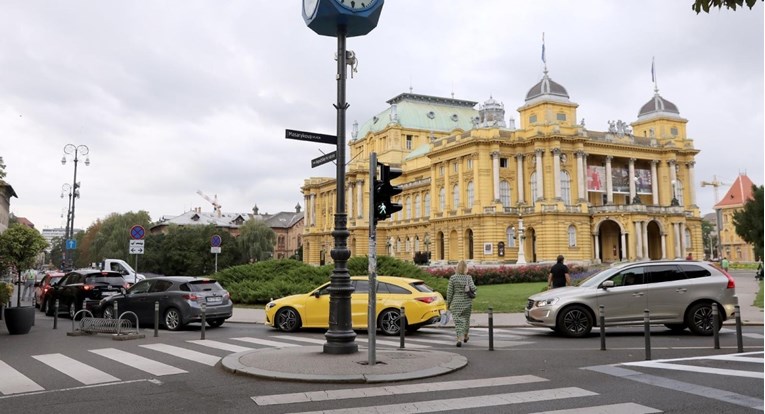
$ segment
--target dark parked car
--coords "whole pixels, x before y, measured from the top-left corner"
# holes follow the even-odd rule
[[[98,303],[105,297],[122,293],[128,286],[120,273],[93,269],[79,269],[68,273],[50,290],[46,303],[46,315],[53,316],[55,300],[59,299],[59,312],[65,312],[71,317],[84,306],[89,310],[93,311],[98,307]]]
[[[169,330],[178,330],[187,324],[193,322],[201,322],[202,304],[206,304],[206,321],[212,327],[217,327],[223,324],[225,320],[232,316],[233,303],[231,302],[229,293],[225,290],[213,279],[182,276],[163,276],[144,280],[135,284],[124,293],[104,298],[99,305],[100,313],[106,318],[115,318],[114,303],[117,302],[117,311],[120,315],[127,311],[133,312],[137,315],[140,325],[154,326],[155,302],[159,302],[159,313],[160,323]],[[133,321],[132,315],[126,315],[125,319]]]
[[[42,279],[35,286],[35,305],[40,308],[40,311],[45,312],[47,305],[47,300],[52,290],[52,286],[58,283],[65,274],[66,273],[55,271],[49,271],[51,272],[46,272]]]

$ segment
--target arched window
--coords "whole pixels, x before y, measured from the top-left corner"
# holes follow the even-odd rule
[[[453,187],[452,191],[453,195],[453,209],[455,210],[459,208],[460,202],[459,185],[455,184]]]
[[[411,201],[411,197],[407,196],[409,197],[406,197],[405,205],[406,213],[406,218],[407,220],[411,219],[412,215],[412,208]]]
[[[570,188],[571,184],[570,176],[567,171],[561,171],[560,177],[561,197],[565,205],[569,205],[571,200]]]
[[[514,227],[508,227],[506,231],[507,239],[507,247],[509,248],[513,248],[517,245],[515,243],[516,231]]]
[[[510,207],[511,200],[510,196],[511,190],[509,182],[505,180],[500,181],[499,189],[500,201],[504,207]]]
[[[439,211],[444,213],[445,209],[445,188],[441,186],[439,193]]]
[[[535,205],[535,204],[537,197],[536,175],[536,171],[535,171],[531,174],[530,178],[530,182],[531,198],[531,205]]]
[[[573,224],[568,227],[568,239],[569,247],[575,247],[577,242],[576,237],[576,228]]]
[[[427,193],[425,195],[424,217],[429,218],[430,214],[430,195],[431,194]]]
[[[472,181],[469,181],[467,187],[467,205],[464,207],[468,208],[472,207],[474,200],[474,185]]]
[[[407,236],[405,244],[405,250],[406,252],[410,252],[411,250],[411,239]]]
[[[692,244],[691,231],[687,228],[686,227],[684,236],[685,238],[685,248],[688,249],[692,248]]]
[[[415,198],[414,211],[414,217],[418,219],[421,215],[421,198],[419,194],[417,194]]]
[[[415,236],[414,243],[414,251],[420,251],[420,241],[418,236]]]
[[[676,191],[675,197],[676,197],[678,201],[680,206],[684,206],[685,205],[684,201],[684,197],[683,184],[680,180],[676,180],[676,187],[675,191]]]
[[[397,238],[396,241],[396,251],[400,253],[401,251],[402,253],[402,243],[400,238]]]

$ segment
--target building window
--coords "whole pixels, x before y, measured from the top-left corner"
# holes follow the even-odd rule
[[[439,167],[439,176],[443,177],[445,172],[445,169],[443,165],[442,165],[440,166]]]
[[[425,196],[424,217],[430,217],[430,197],[429,193],[426,193]]]
[[[455,184],[453,187],[452,193],[453,197],[453,209],[455,209],[455,210],[459,207],[460,203],[460,201],[459,186]]]
[[[442,187],[439,192],[439,209],[441,212],[445,211],[445,189],[446,188]]]
[[[406,149],[411,151],[413,143],[413,139],[412,135],[407,135],[406,138]]]
[[[499,187],[499,194],[501,203],[505,208],[510,207],[510,194],[511,190],[510,185],[506,180],[501,180]]]
[[[565,205],[569,205],[571,200],[570,188],[571,184],[570,176],[567,171],[561,171],[560,180],[561,193],[561,197]]]
[[[473,160],[469,158],[468,160],[467,158],[467,168],[468,170],[472,170],[473,166]]]
[[[531,202],[532,206],[536,204],[535,203],[537,198],[536,173],[536,170],[531,174],[530,178],[530,182],[531,198]]]
[[[412,215],[412,208],[411,201],[411,197],[407,197],[405,202],[406,210],[406,218],[407,220],[411,219]]]
[[[409,237],[407,237],[405,244],[405,250],[406,252],[410,252],[411,250],[411,241]]]
[[[556,115],[556,119],[559,121],[566,121],[566,114],[564,113],[559,113]]]
[[[415,197],[414,217],[418,219],[421,215],[421,198],[419,194]]]
[[[574,225],[570,225],[568,228],[568,239],[569,247],[575,247],[576,245],[576,229]]]
[[[531,115],[529,118],[529,123],[531,124],[535,124],[537,121],[537,115]]]
[[[680,206],[684,206],[685,205],[684,201],[684,197],[683,192],[684,194],[683,187],[683,183],[679,180],[676,181],[676,186],[675,190],[676,192],[675,197],[676,197],[678,201]]]
[[[671,135],[673,136],[677,136],[678,134],[678,129],[676,127],[672,127],[670,130]]]
[[[499,162],[500,166],[500,168],[508,168],[508,158],[500,158]]]
[[[467,206],[465,207],[469,208],[473,205],[474,199],[474,185],[472,181],[469,181],[467,187]]]
[[[506,232],[507,236],[507,246],[510,248],[515,248],[515,242],[516,232],[514,227],[509,227]]]
[[[398,239],[396,239],[396,251],[400,253],[401,251],[402,253],[402,243],[400,238]]]
[[[686,227],[684,236],[685,238],[685,248],[688,249],[692,248],[692,244],[691,233],[689,229],[687,228]]]
[[[453,173],[457,173],[458,171],[458,164],[459,163],[456,162],[452,163],[452,167]]]

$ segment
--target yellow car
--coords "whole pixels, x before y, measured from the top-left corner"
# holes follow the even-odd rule
[[[399,310],[403,305],[407,320],[406,331],[413,332],[423,326],[437,322],[446,308],[445,300],[440,293],[434,291],[421,280],[401,277],[377,276],[378,285],[376,298],[377,326],[385,335],[399,335]],[[309,293],[289,296],[269,302],[265,307],[266,324],[285,332],[292,332],[300,328],[329,328],[330,295],[328,289],[331,283],[327,282]],[[353,329],[367,330],[368,297],[369,285],[367,276],[353,276],[350,283],[355,289],[351,296],[351,316]]]

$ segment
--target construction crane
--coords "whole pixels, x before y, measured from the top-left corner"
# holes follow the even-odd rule
[[[701,183],[701,187],[712,186],[714,190],[714,195],[715,199],[714,202],[716,205],[719,201],[718,187],[729,184],[722,182],[717,179],[716,175],[713,175],[713,180],[711,181],[702,181]]]
[[[217,197],[217,193],[214,197],[214,199],[212,199],[201,191],[202,190],[197,190],[197,194],[198,194],[203,198],[212,204],[215,212],[218,217],[221,217],[221,206],[218,202]]]

